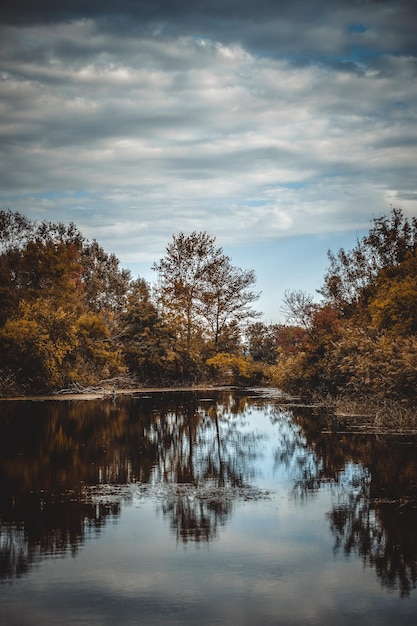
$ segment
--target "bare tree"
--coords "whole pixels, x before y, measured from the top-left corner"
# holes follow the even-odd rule
[[[313,300],[311,295],[301,290],[287,290],[284,292],[283,303],[281,309],[285,316],[286,322],[292,325],[299,326],[308,331],[310,330],[312,321],[318,305]]]

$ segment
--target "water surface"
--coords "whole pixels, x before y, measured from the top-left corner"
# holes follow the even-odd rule
[[[378,436],[337,431],[323,409],[285,401],[282,397],[260,392],[213,391],[201,393],[171,392],[103,400],[0,402],[0,623],[12,625],[100,624],[189,625],[285,625],[416,624],[417,611],[417,442],[412,436]]]

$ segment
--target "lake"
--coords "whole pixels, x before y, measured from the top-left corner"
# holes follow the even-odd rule
[[[224,390],[197,392],[166,392],[90,400],[0,401],[0,624],[15,625],[107,625],[111,624],[176,625],[368,625],[417,624],[417,437],[353,431],[336,424],[325,409],[282,397],[272,390]]]

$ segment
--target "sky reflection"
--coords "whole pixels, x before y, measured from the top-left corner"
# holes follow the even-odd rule
[[[9,407],[0,416],[0,581],[0,619],[9,624],[138,624],[275,624],[370,624],[390,624],[394,613],[398,624],[412,623],[417,607],[416,593],[417,550],[415,492],[417,459],[412,444],[330,432],[320,411],[295,406],[284,409],[272,398],[262,400],[224,391],[210,401],[200,402],[197,394],[120,399],[111,410],[107,403],[37,403],[18,405],[14,415]],[[54,464],[47,472],[46,458]]]

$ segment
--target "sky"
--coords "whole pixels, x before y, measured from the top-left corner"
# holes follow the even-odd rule
[[[257,304],[266,322],[282,321],[282,299],[286,290],[302,290],[314,295],[320,287],[328,263],[327,250],[350,249],[369,229],[372,219],[388,213],[392,207],[401,208],[407,217],[417,216],[417,2],[411,0],[129,0],[15,0],[0,7],[0,208],[18,211],[32,219],[75,223],[88,239],[96,239],[107,252],[114,252],[124,267],[152,282],[157,279],[151,268],[163,255],[174,234],[207,231],[239,267],[255,270],[260,298]]]

